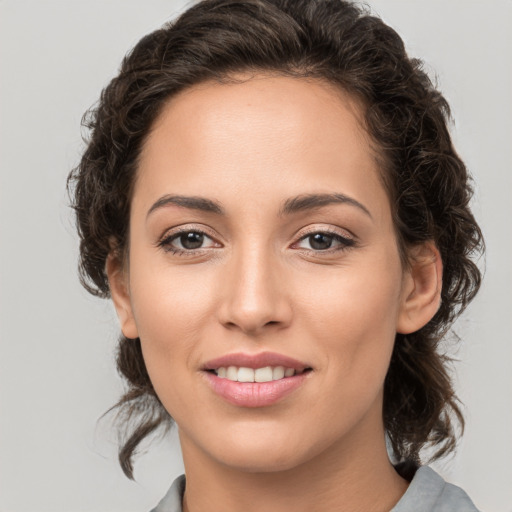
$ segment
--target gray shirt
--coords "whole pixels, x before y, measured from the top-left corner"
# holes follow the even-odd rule
[[[405,494],[390,512],[479,512],[468,496],[461,488],[445,482],[436,472],[427,466],[423,466],[417,470]],[[175,479],[167,494],[151,512],[182,512],[182,500],[185,487],[185,474]]]

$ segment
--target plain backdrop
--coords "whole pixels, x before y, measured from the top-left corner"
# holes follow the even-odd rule
[[[83,112],[97,100],[100,92],[116,72],[122,57],[141,37],[182,11],[185,2],[168,0],[0,0],[0,409],[0,512],[150,511],[165,493],[173,478],[183,471],[176,435],[152,446],[136,465],[136,483],[125,478],[116,462],[115,438],[108,423],[96,421],[117,399],[123,387],[115,371],[113,358],[118,326],[111,304],[89,296],[79,285],[76,272],[77,242],[65,189],[66,175],[77,164],[82,148],[80,121]],[[411,55],[421,57],[451,104],[455,120],[452,130],[456,146],[476,179],[474,211],[484,231],[488,248],[485,280],[480,294],[455,327],[463,341],[456,351],[457,390],[466,407],[467,429],[456,456],[434,466],[446,478],[464,488],[483,511],[512,512],[512,324],[512,171],[512,106],[511,37],[512,5],[511,0],[374,0],[371,7],[402,35]]]

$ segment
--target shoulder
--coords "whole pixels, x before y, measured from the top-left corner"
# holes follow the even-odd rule
[[[418,468],[405,494],[391,512],[479,512],[467,494],[459,487],[448,483],[431,468],[426,466]]]
[[[185,488],[185,475],[179,475],[173,482],[170,488],[167,493],[158,504],[156,507],[151,510],[151,512],[182,512],[182,500]]]

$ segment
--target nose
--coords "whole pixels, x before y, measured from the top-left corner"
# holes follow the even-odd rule
[[[279,264],[277,257],[261,249],[253,247],[233,256],[225,268],[221,280],[221,303],[218,310],[219,320],[227,329],[237,329],[249,335],[257,336],[269,330],[282,329],[290,324],[292,317],[292,306],[288,294],[289,288],[286,276]]]

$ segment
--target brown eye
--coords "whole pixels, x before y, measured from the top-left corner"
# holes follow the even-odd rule
[[[309,236],[310,245],[312,249],[319,250],[325,250],[330,248],[334,239],[333,236],[322,233],[318,233]]]
[[[338,233],[326,232],[315,232],[301,238],[298,245],[299,248],[311,250],[316,252],[327,251],[331,249],[335,251],[351,247],[355,244],[355,240],[342,236]]]
[[[189,232],[180,235],[178,239],[180,242],[182,247],[185,249],[191,250],[200,248],[202,246],[204,239],[204,234],[197,232]]]
[[[158,245],[166,251],[178,254],[185,254],[189,252],[192,253],[197,250],[216,247],[216,243],[207,235],[201,231],[193,230],[182,230],[166,236]]]

